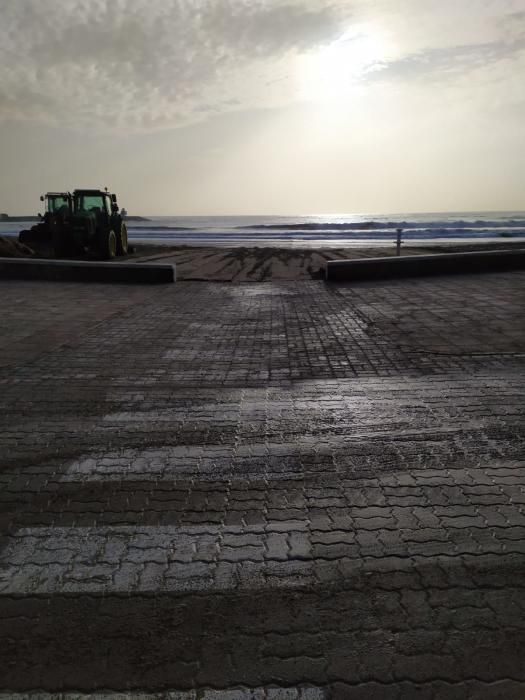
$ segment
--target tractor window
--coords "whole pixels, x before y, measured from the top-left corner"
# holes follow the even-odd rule
[[[54,197],[47,197],[47,210],[52,213],[55,213],[59,211],[64,211],[64,208],[69,210],[69,205],[67,197],[56,196]]]
[[[91,211],[96,213],[101,212],[106,212],[105,197],[102,195],[77,195],[76,200],[76,210]]]

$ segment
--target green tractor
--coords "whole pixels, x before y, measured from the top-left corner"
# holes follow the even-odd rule
[[[43,216],[39,214],[40,222],[30,229],[21,231],[18,238],[20,242],[40,252],[53,252],[57,242],[65,236],[65,231],[70,228],[73,211],[73,198],[69,192],[49,192],[39,198],[45,203],[45,212]]]
[[[59,245],[55,250],[59,255],[61,243],[65,249],[71,246],[78,251],[88,251],[104,259],[111,259],[117,256],[126,255],[128,251],[128,238],[126,225],[119,212],[116,195],[109,193],[105,190],[78,189],[73,192],[73,212],[70,229],[64,231],[62,240],[58,241]]]
[[[28,231],[22,231],[19,236],[19,241],[33,248],[50,248],[56,257],[78,256],[87,254],[104,259],[110,259],[128,253],[128,240],[127,229],[119,210],[116,195],[105,190],[87,189],[77,189],[72,193],[48,193],[40,199],[46,202],[46,211],[40,222]]]

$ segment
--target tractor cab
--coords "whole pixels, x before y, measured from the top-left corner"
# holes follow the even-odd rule
[[[44,219],[50,220],[54,219],[58,216],[63,218],[72,214],[72,196],[69,192],[63,193],[57,193],[49,192],[39,198],[45,202],[45,212]]]
[[[99,190],[75,190],[73,194],[74,210],[75,214],[95,216],[98,219],[106,220],[119,210],[116,204],[116,195],[111,195],[107,192]]]

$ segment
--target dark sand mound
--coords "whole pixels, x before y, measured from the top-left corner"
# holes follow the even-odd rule
[[[0,257],[26,257],[34,255],[34,251],[26,245],[22,244],[15,238],[5,237],[0,236]]]

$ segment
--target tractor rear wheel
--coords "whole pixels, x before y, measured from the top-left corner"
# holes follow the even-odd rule
[[[128,252],[128,237],[126,224],[122,222],[120,230],[117,236],[117,255],[126,255]]]
[[[114,231],[112,229],[101,232],[99,242],[99,252],[102,258],[107,259],[112,259],[116,256],[117,252],[117,238]]]

